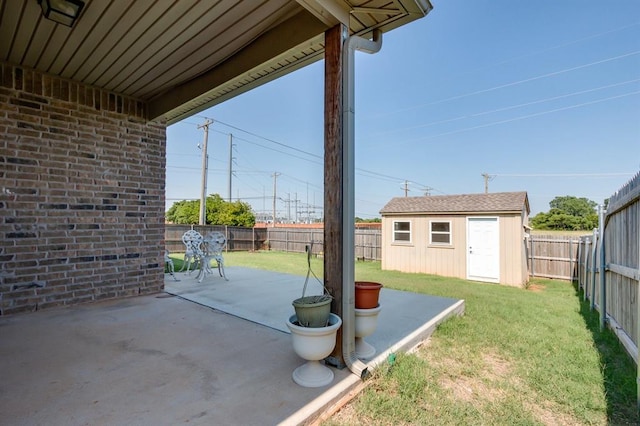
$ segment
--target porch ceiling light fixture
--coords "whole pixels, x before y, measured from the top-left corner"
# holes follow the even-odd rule
[[[84,6],[84,2],[80,0],[38,0],[42,10],[42,13],[44,17],[53,21],[67,26],[72,27],[79,16]]]

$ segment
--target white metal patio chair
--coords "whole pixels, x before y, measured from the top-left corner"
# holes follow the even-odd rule
[[[169,250],[165,250],[164,255],[165,270],[168,270],[169,274],[173,277],[175,281],[179,281],[175,275],[175,270],[173,261],[170,257],[169,254],[170,254]]]
[[[217,264],[218,273],[228,282],[224,269],[224,260],[222,254],[223,251],[226,246],[227,240],[224,234],[220,232],[210,232],[204,238],[204,257],[202,261],[200,272],[198,276],[199,283],[203,280],[206,275],[213,273],[211,267],[211,263],[214,259]]]
[[[204,255],[203,248],[203,236],[198,232],[194,230],[190,230],[183,233],[182,240],[185,246],[185,253],[182,268],[179,272],[182,272],[186,269],[190,274],[192,270],[191,268],[193,265],[193,269],[197,269]]]

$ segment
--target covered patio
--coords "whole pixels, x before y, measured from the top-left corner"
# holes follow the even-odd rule
[[[221,424],[264,425],[308,423],[330,414],[332,409],[353,396],[365,383],[346,369],[336,370],[333,384],[319,388],[303,388],[290,379],[293,369],[304,362],[293,350],[284,320],[294,312],[290,302],[299,294],[302,277],[247,268],[231,267],[227,269],[230,282],[212,275],[199,284],[192,274],[179,273],[177,282],[167,275],[165,293],[46,311],[0,319],[0,363],[3,373],[0,395],[3,407],[3,421],[16,425],[53,424]],[[464,301],[384,289],[381,293],[381,311],[377,330],[366,340],[378,350],[368,365],[387,362],[389,355],[409,350],[424,341],[441,321],[464,312]]]
[[[382,34],[427,15],[432,7],[428,0],[271,0],[262,2],[142,0],[134,2],[73,0],[57,14],[49,8],[62,2],[22,0],[0,2],[0,161],[3,181],[0,196],[0,297],[2,368],[2,401],[14,423],[129,423],[143,413],[151,423],[157,418],[211,423],[211,406],[219,413],[242,407],[217,419],[233,419],[235,424],[265,424],[242,398],[271,398],[284,388],[294,402],[267,400],[276,422],[290,418],[326,392],[301,390],[289,379],[293,355],[286,335],[275,325],[287,319],[274,309],[275,323],[250,316],[259,311],[245,305],[249,317],[234,311],[241,319],[210,310],[207,300],[217,300],[194,288],[181,295],[205,304],[200,307],[177,297],[166,297],[163,273],[166,142],[166,127],[322,58],[325,64],[324,195],[324,281],[334,297],[330,310],[343,320],[329,362],[340,369],[342,393],[360,383],[368,368],[354,355],[354,52],[376,53],[382,46]],[[402,315],[413,296],[383,310],[393,328],[379,344],[381,353],[415,343],[414,333],[446,309],[440,307],[406,331],[396,326],[409,323]],[[261,388],[253,389],[250,380],[264,373]],[[246,335],[258,343],[259,349],[247,350]],[[169,365],[184,368],[157,375]],[[230,280],[239,289],[240,278]]]

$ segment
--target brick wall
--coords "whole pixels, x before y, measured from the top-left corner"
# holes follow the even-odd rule
[[[158,292],[163,288],[165,154],[166,146],[165,124],[147,122],[144,118],[144,102],[0,62],[0,315],[37,310],[51,307]]]

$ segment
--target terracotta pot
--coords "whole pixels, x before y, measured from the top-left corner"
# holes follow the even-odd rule
[[[370,309],[378,307],[379,293],[383,285],[375,282],[355,281],[355,309]]]

